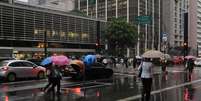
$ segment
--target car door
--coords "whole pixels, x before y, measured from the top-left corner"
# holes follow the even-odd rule
[[[10,72],[14,72],[18,78],[26,77],[25,74],[24,68],[22,63],[20,62],[13,62],[9,64],[10,70]]]
[[[29,77],[35,77],[37,74],[37,69],[35,67],[37,66],[29,62],[24,61],[23,64],[25,68],[26,72],[26,75]]]

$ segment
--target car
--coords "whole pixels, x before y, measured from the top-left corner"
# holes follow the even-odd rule
[[[29,61],[36,64],[36,65],[41,66],[41,61],[43,60],[39,59],[30,59],[26,60]]]
[[[176,64],[181,64],[185,61],[184,60],[182,56],[174,56],[173,59],[173,63]]]
[[[45,74],[46,68],[45,68],[41,66],[39,66],[29,61],[25,60],[4,60],[0,62],[0,77],[3,78],[3,79],[11,82],[16,81],[17,78],[31,78],[38,77],[36,78],[41,79],[45,78]]]
[[[106,68],[106,67],[103,63],[97,62],[93,63],[90,67],[90,69],[86,69],[85,66],[85,65],[82,61],[78,60],[74,60],[73,63],[72,61],[69,68],[73,68],[68,70],[70,71],[68,72],[70,77],[72,77],[72,79],[77,80],[84,80],[82,79],[88,80],[97,79],[110,78],[113,74],[113,70],[110,68]]]
[[[201,58],[196,58],[196,60],[194,62],[195,66],[201,66]]]

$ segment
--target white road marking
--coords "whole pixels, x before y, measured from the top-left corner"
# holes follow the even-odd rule
[[[201,81],[201,79],[197,80],[191,82],[185,83],[178,85],[173,86],[162,89],[161,89],[154,91],[151,92],[152,95],[155,94],[159,93],[170,90],[177,88],[178,88],[188,85],[197,83]],[[137,95],[129,97],[122,99],[116,100],[119,101],[128,101],[135,100],[141,98],[141,97],[140,93],[139,95]]]

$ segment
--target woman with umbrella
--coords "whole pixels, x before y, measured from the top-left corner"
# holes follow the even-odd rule
[[[144,97],[145,97],[145,101],[150,101],[150,97],[152,82],[153,73],[152,71],[153,65],[151,61],[151,58],[148,58],[144,57],[139,67],[139,70],[141,70],[141,73],[140,77],[142,81],[143,86],[142,97],[142,101],[144,101]]]

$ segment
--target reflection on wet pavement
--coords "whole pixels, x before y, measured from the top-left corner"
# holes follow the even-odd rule
[[[0,91],[0,97],[1,101],[114,101],[131,97],[133,97],[131,101],[140,101],[141,87],[142,85],[140,79],[135,76],[129,76],[115,75],[114,77],[106,80],[85,82],[79,83],[75,85],[63,85],[62,88],[62,93],[61,95],[57,95],[52,93],[45,93],[41,92],[40,88],[36,89],[19,90],[19,91],[4,92]],[[201,78],[199,74],[201,72],[197,71],[192,74],[189,74],[185,72],[170,72],[166,74],[162,74],[160,73],[154,75],[152,90],[152,94],[151,101],[187,101],[191,100],[195,101],[199,101],[199,93],[201,93],[201,85],[200,87],[201,81],[197,81],[196,83],[190,84],[186,84],[182,86],[178,86],[178,87],[175,85],[180,85],[188,82],[195,81]],[[176,88],[167,89],[165,88],[171,87],[173,86]],[[7,88],[5,85],[5,89]]]

